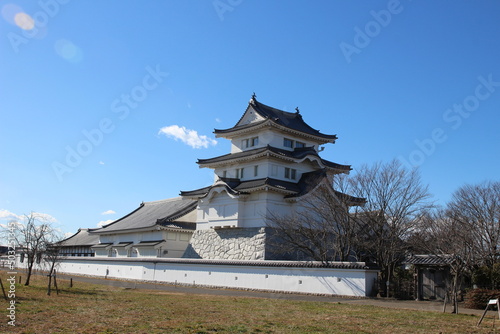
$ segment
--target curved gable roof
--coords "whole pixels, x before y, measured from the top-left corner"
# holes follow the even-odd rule
[[[286,158],[300,161],[308,157],[316,159],[323,169],[324,166],[347,174],[352,168],[348,165],[342,165],[320,158],[320,157],[315,149],[311,147],[297,148],[292,151],[278,148],[269,145],[259,148],[235,153],[231,153],[216,157],[207,159],[198,159],[199,167],[223,165],[229,162],[233,163],[245,160],[252,160],[270,155],[281,158]]]
[[[277,125],[311,136],[323,139],[327,142],[333,142],[337,139],[337,135],[330,135],[324,134],[308,125],[302,118],[302,116],[299,112],[291,113],[271,107],[257,101],[255,97],[252,97],[245,112],[238,122],[234,127],[227,129],[215,129],[214,134],[224,134],[257,126],[269,121]],[[246,124],[242,124],[241,122],[250,109],[255,110],[264,120]]]
[[[196,208],[197,202],[195,201],[179,197],[157,201],[149,202],[143,202],[138,208],[127,215],[109,224],[104,226],[100,229],[93,231],[93,233],[100,233],[98,234],[110,233],[127,230],[131,230],[152,227],[159,224],[161,219],[161,225],[170,223],[174,220],[179,218],[190,212]]]
[[[97,235],[93,235],[88,232],[93,232],[93,229],[79,229],[76,233],[58,243],[57,242],[57,246],[65,247],[70,246],[88,246],[93,245],[99,242],[99,238]]]

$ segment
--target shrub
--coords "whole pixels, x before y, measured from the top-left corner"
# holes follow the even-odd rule
[[[496,289],[500,289],[500,263],[496,263],[491,267],[484,265],[477,268],[473,271],[472,280],[473,283],[482,288]]]
[[[487,306],[489,299],[495,299],[500,298],[500,290],[478,289],[472,289],[466,292],[465,302],[464,306],[467,308],[476,309],[483,309]]]

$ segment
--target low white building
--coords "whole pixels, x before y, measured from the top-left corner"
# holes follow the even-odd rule
[[[196,227],[194,222],[196,203],[195,201],[178,197],[164,200],[151,202],[143,202],[137,209],[125,216],[99,229],[91,230],[91,234],[99,236],[99,243],[92,246],[96,257],[150,257],[159,258],[163,257],[176,258],[182,257],[189,244],[190,239]]]

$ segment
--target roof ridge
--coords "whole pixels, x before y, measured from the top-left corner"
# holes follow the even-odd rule
[[[169,198],[161,200],[152,201],[146,202],[142,202],[142,204],[147,205],[154,205],[168,202],[172,202],[178,200],[184,200],[186,199],[180,196],[176,196],[178,197]]]
[[[283,113],[288,114],[291,116],[292,116],[296,117],[297,113],[293,112],[290,112],[279,109],[265,104],[260,102],[256,100],[254,101],[259,105],[261,105],[267,108],[278,111]],[[264,117],[266,116],[260,115]],[[257,112],[259,111],[257,110],[256,110]]]

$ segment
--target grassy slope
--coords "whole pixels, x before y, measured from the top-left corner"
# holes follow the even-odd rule
[[[28,287],[17,285],[17,327],[7,326],[7,303],[2,299],[0,303],[0,333],[222,333],[400,333],[491,333],[491,318],[478,329],[475,325],[479,319],[475,316],[444,314],[440,313],[389,309],[368,306],[327,303],[249,298],[242,298],[179,294],[154,291],[126,290],[112,287],[78,283],[71,289],[67,281],[59,281],[60,295],[46,296],[46,278],[33,276],[32,286]],[[2,272],[2,280],[6,286],[5,276]]]

